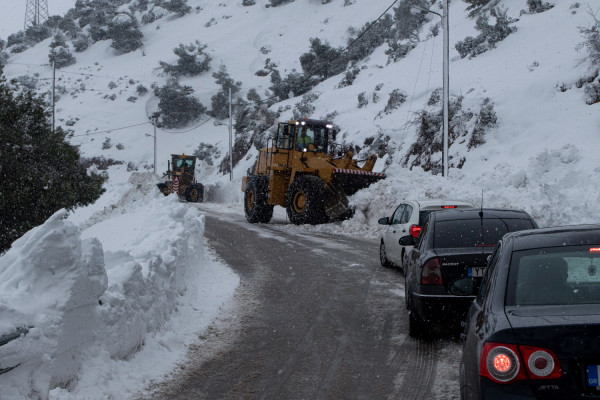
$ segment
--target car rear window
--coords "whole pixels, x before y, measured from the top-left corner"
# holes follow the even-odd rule
[[[435,230],[433,247],[438,248],[454,248],[495,246],[502,236],[509,232],[535,228],[530,220],[524,219],[488,218],[478,219],[469,219],[442,221],[435,222]]]
[[[587,246],[563,246],[555,248],[546,248],[514,252],[511,261],[506,297],[506,306],[547,305],[600,304],[600,245]]]

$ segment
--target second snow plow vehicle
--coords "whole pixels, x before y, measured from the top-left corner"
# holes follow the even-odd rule
[[[162,183],[158,183],[157,185],[161,192],[166,196],[172,193],[177,193],[180,199],[184,199],[189,202],[199,202],[203,201],[204,192],[204,188],[202,184],[196,182],[195,175],[195,165],[196,157],[176,154],[172,154],[172,159],[170,163],[168,161],[168,169],[162,177],[168,179]]]
[[[353,151],[335,153],[342,148],[334,143],[334,132],[332,123],[324,121],[306,119],[278,124],[277,134],[271,147],[261,149],[255,166],[251,175],[243,178],[242,189],[245,193],[245,218],[252,223],[268,223],[272,217],[274,205],[279,205],[286,208],[289,219],[295,224],[317,224],[348,216],[351,212],[347,197],[376,181],[384,178],[386,174],[371,172],[378,156],[372,155],[367,159],[362,167],[358,167],[358,161],[353,159]]]

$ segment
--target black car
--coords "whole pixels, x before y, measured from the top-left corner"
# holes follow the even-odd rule
[[[509,232],[537,228],[536,222],[525,212],[520,210],[480,209],[452,210],[430,213],[409,256],[406,273],[405,290],[406,305],[409,310],[409,334],[414,337],[421,337],[431,324],[450,323],[456,326],[465,318],[484,273],[488,257],[502,236]],[[400,245],[412,243],[413,237],[411,235],[400,238]]]
[[[509,234],[503,237],[490,260],[479,292],[470,309],[465,330],[465,340],[460,370],[461,399],[600,399],[600,224],[588,226],[547,228]]]

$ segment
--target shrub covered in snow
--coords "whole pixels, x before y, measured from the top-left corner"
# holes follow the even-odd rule
[[[213,73],[213,78],[215,78],[215,83],[221,86],[221,90],[215,95],[211,97],[211,109],[210,113],[216,120],[221,120],[229,117],[229,90],[231,90],[232,101],[235,101],[242,84],[241,82],[237,82],[232,79],[227,71],[226,66],[222,64],[220,67],[218,72]]]
[[[578,44],[577,49],[585,49],[588,55],[590,61],[596,68],[600,67],[600,20],[594,13],[590,13],[593,19],[592,25],[585,27],[580,27],[580,34],[584,37],[584,41]]]
[[[143,36],[142,32],[139,29],[136,19],[131,15],[120,14],[116,17],[108,24],[108,28],[106,32],[107,38],[112,39],[111,47],[120,52],[124,53],[128,53],[140,48],[143,44],[141,40]]]
[[[175,65],[160,61],[161,66],[165,72],[173,76],[195,76],[210,69],[210,63],[212,59],[205,51],[208,46],[202,44],[198,41],[186,45],[180,44],[177,48],[173,49],[173,53],[179,57]]]
[[[462,41],[457,42],[455,47],[462,58],[468,57],[474,57],[490,49],[495,47],[497,43],[503,40],[509,35],[517,30],[517,28],[509,25],[515,22],[515,20],[507,16],[507,10],[497,7],[490,10],[489,15],[485,13],[478,17],[476,23],[476,29],[481,32],[478,36],[474,38],[469,36]],[[489,16],[492,16],[495,20],[495,25],[489,24]]]
[[[160,123],[167,128],[175,128],[184,126],[190,122],[199,118],[202,114],[206,112],[206,108],[191,94],[195,91],[189,86],[181,86],[176,79],[171,78],[164,86],[155,88],[154,93],[160,100],[158,106],[160,110]]]

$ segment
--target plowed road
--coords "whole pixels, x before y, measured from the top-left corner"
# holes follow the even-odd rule
[[[154,387],[156,399],[459,399],[458,367],[461,351],[461,343],[448,337],[427,341],[415,340],[408,336],[408,318],[404,302],[404,277],[398,270],[382,268],[378,262],[378,242],[314,232],[287,224],[283,218],[276,218],[268,224],[250,225],[239,212],[222,213],[206,204],[197,206],[207,212],[205,232],[209,246],[213,248],[219,258],[239,274],[241,281],[232,305],[207,332],[202,334],[188,355],[189,359],[171,379]]]

